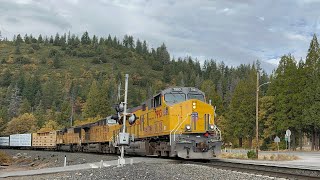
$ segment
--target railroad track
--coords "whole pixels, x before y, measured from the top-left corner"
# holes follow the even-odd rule
[[[315,179],[319,180],[320,178],[320,170],[314,169],[306,169],[295,167],[289,167],[272,165],[268,165],[249,163],[234,162],[215,159],[217,160],[205,161],[207,162],[201,161],[180,161],[180,163],[185,164],[183,163],[190,164],[195,164],[213,167],[218,169],[222,169],[235,171],[248,173],[267,176],[280,178],[295,179],[306,179],[310,180]]]

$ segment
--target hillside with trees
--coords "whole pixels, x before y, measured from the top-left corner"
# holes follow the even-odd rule
[[[123,81],[125,72],[130,74],[128,103],[130,108],[136,106],[158,91],[167,87],[176,86],[188,86],[197,87],[206,93],[207,99],[211,99],[217,110],[216,123],[221,127],[225,141],[229,141],[238,146],[253,147],[252,140],[255,136],[255,109],[256,75],[257,71],[261,73],[260,84],[271,81],[270,85],[263,86],[260,90],[259,108],[261,142],[265,148],[272,148],[272,139],[277,135],[281,135],[288,127],[292,130],[298,143],[304,133],[313,138],[314,148],[319,148],[319,131],[320,121],[317,112],[320,107],[318,100],[320,92],[319,69],[319,45],[315,35],[311,43],[306,61],[296,61],[292,55],[286,55],[282,57],[278,68],[269,76],[261,69],[258,61],[251,64],[243,64],[237,67],[230,67],[220,61],[212,60],[207,60],[202,64],[196,59],[189,57],[173,58],[168,51],[165,43],[156,48],[150,48],[146,40],[135,39],[127,34],[122,38],[113,36],[103,37],[92,36],[86,32],[80,37],[70,33],[62,35],[58,34],[49,37],[43,36],[34,37],[30,35],[15,35],[12,41],[5,39],[0,41],[0,131],[2,135],[13,133],[24,133],[41,129],[54,129],[71,126],[71,122],[76,125],[91,122],[114,113],[112,106],[117,100],[117,86]]]

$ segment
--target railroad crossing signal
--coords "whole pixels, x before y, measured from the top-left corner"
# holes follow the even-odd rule
[[[291,136],[291,132],[288,128],[288,130],[286,130],[286,135],[290,137]]]

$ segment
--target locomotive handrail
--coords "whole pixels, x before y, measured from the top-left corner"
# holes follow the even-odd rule
[[[172,133],[177,127],[179,125],[180,115],[178,115],[178,122],[175,128],[170,131],[170,147],[172,143],[172,138],[171,137]]]
[[[175,136],[176,132],[185,121],[186,121],[190,114],[187,114],[187,117],[179,124],[178,122],[178,124],[170,133],[170,147],[172,143],[171,136],[173,130],[174,132],[173,137],[174,135],[174,142],[175,140]]]
[[[186,118],[181,122],[178,128],[176,128],[176,130],[174,132],[174,142],[175,140],[175,135],[177,131],[184,122],[186,121],[190,114],[187,114]]]

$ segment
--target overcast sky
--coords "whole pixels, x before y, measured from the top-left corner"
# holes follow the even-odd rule
[[[308,47],[313,34],[320,34],[320,0],[59,0],[0,0],[0,29],[2,35],[11,39],[14,34],[32,34],[37,37],[40,33],[46,35],[54,35],[58,32],[61,34],[69,31],[80,35],[87,30],[90,35],[106,36],[110,34],[121,38],[126,34],[132,35],[136,38],[148,41],[149,47],[158,47],[163,41],[167,46],[171,55],[175,57],[184,57],[189,55],[199,60],[212,59],[223,61],[228,65],[233,66],[250,63],[258,59],[262,62],[262,67],[269,72],[275,68],[280,56],[291,53],[298,59],[305,58]]]

